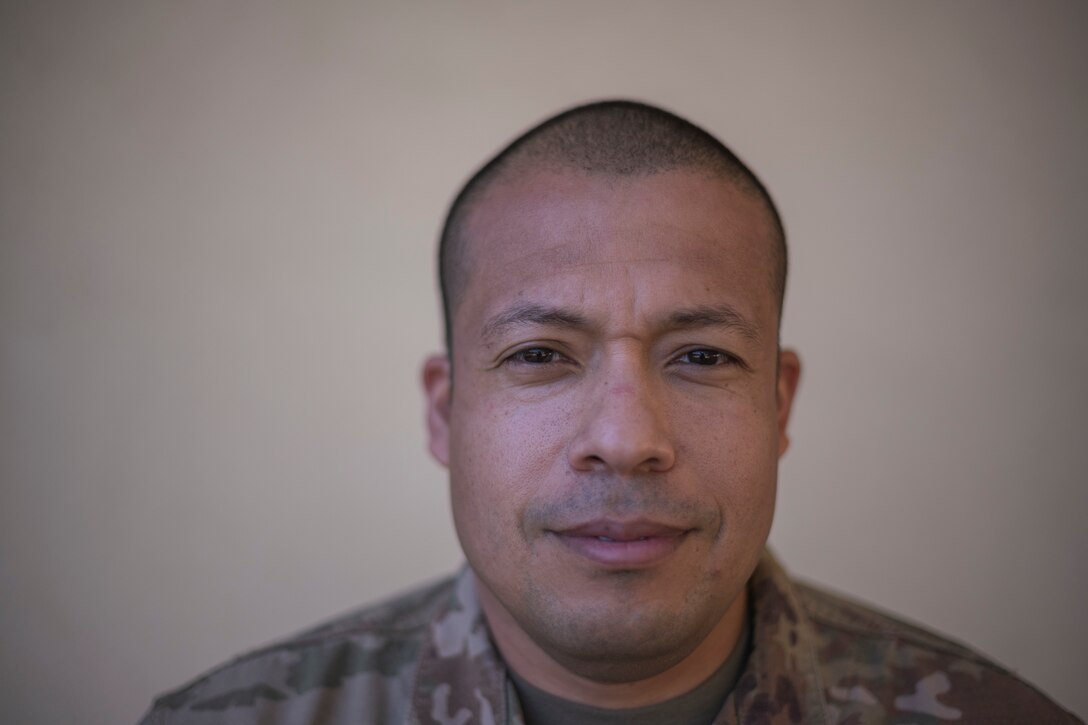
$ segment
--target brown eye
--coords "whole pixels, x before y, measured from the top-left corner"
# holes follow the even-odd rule
[[[538,347],[535,347],[517,352],[515,357],[518,361],[530,364],[544,364],[552,362],[555,357],[555,351],[547,348]]]
[[[726,363],[727,359],[725,354],[719,351],[704,349],[697,349],[686,353],[684,357],[689,362],[696,365],[705,366],[711,366]]]

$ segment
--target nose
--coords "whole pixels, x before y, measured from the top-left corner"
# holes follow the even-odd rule
[[[620,360],[595,375],[599,380],[590,381],[593,389],[587,391],[581,402],[581,424],[572,441],[569,450],[570,466],[577,471],[609,471],[621,475],[633,475],[668,471],[675,464],[676,452],[667,423],[659,381],[655,381],[643,364]]]

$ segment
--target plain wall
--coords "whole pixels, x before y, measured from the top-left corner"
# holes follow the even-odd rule
[[[440,347],[432,246],[455,187],[490,153],[532,123],[575,102],[624,95],[665,105],[717,133],[761,174],[781,207],[793,248],[783,339],[806,363],[771,542],[789,569],[952,634],[1007,665],[1086,717],[1088,555],[1088,324],[1088,142],[1088,6],[1081,2],[721,3],[201,2],[3,2],[0,13],[0,721],[25,724],[135,722],[152,698],[234,654],[450,569],[461,559],[448,517],[444,472],[425,454],[418,377],[422,356]]]

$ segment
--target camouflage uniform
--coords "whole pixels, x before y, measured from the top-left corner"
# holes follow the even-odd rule
[[[518,698],[491,640],[475,595],[471,573],[466,568],[460,575],[382,605],[366,609],[286,641],[245,655],[175,692],[159,698],[143,721],[145,725],[293,723],[431,723],[465,725],[523,722]],[[751,579],[753,649],[737,683],[714,722],[719,723],[991,723],[1077,723],[1077,719],[1010,673],[960,645],[823,591],[791,581],[768,553]]]

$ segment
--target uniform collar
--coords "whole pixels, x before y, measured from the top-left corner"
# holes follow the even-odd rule
[[[765,551],[749,582],[749,594],[753,615],[752,651],[737,684],[714,721],[715,725],[739,723],[811,723],[821,725],[827,722],[825,692],[820,673],[816,635],[787,575],[769,551]]]

